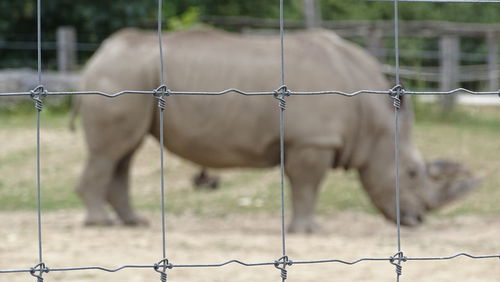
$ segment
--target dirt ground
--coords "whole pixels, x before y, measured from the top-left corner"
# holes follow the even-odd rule
[[[106,228],[91,228],[80,225],[84,213],[77,211],[44,213],[43,243],[44,260],[49,268],[83,266],[115,267],[128,264],[152,265],[162,256],[159,214],[153,213],[147,214],[153,223],[149,227],[133,228],[117,226]],[[235,258],[247,262],[268,262],[281,258],[281,245],[279,216],[257,215],[229,215],[222,218],[184,215],[168,217],[167,247],[168,257],[173,264],[193,264],[218,263]],[[363,257],[389,257],[396,252],[396,230],[394,225],[385,221],[379,216],[350,212],[343,212],[319,219],[323,227],[322,233],[311,235],[287,235],[287,252],[291,260],[332,259],[354,260]],[[402,230],[402,248],[406,256],[446,256],[462,252],[478,255],[498,253],[500,249],[500,217],[461,216],[463,217],[432,218],[422,227]],[[35,265],[37,260],[36,215],[31,212],[2,212],[0,216],[0,270],[26,268]],[[500,281],[500,259],[485,259],[477,260],[460,257],[453,260],[428,262],[414,261],[404,263],[402,281]],[[294,265],[288,268],[288,281],[395,281],[394,267],[388,262],[363,262],[352,266],[335,263],[308,265]],[[191,269],[175,268],[169,271],[169,281],[280,281],[280,272],[272,266],[248,267],[233,264],[219,268],[195,268]],[[159,281],[159,275],[152,269],[139,270],[123,270],[116,273],[108,273],[97,271],[53,272],[45,275],[46,281],[135,281]],[[0,282],[34,281],[28,274],[0,274]]]
[[[232,213],[228,203],[233,203],[231,198],[225,202],[227,213],[193,212],[197,209],[173,209],[192,212],[167,214],[168,228],[167,236],[168,258],[172,264],[198,264],[219,263],[233,259],[249,262],[271,262],[281,257],[280,219],[276,212]],[[152,265],[162,257],[160,222],[160,215],[152,211],[146,215],[152,225],[148,227],[134,228],[119,226],[104,228],[90,228],[82,226],[83,209],[68,208],[43,213],[43,258],[49,268],[96,266],[112,268],[130,264]],[[322,233],[311,235],[287,235],[287,253],[293,261],[329,259],[355,260],[364,257],[388,257],[396,254],[396,227],[378,215],[350,210],[350,211],[322,213],[322,217],[318,219],[323,228]],[[500,216],[470,214],[462,216],[431,216],[425,224],[417,228],[402,230],[402,251],[408,257],[435,256],[447,256],[465,252],[475,255],[496,254],[500,253]],[[31,268],[38,260],[36,218],[35,211],[0,211],[0,270]],[[496,281],[500,281],[500,259],[473,259],[461,257],[448,261],[412,261],[404,263],[402,281]],[[74,137],[64,128],[44,129],[44,159],[47,164],[44,174],[45,187],[53,187],[61,182],[62,190],[51,193],[72,193],[68,186],[72,187],[82,165],[83,151],[80,136]],[[388,262],[364,262],[351,266],[335,263],[308,265],[294,265],[288,268],[288,281],[395,281],[395,267]],[[218,268],[175,268],[169,271],[169,281],[280,281],[280,272],[272,266],[248,267],[233,264]],[[3,178],[6,187],[21,189],[32,184],[33,158],[33,129],[20,129],[10,137],[10,142],[3,142],[2,154],[13,154],[16,158],[5,155],[11,166],[5,167],[4,174],[17,176]],[[128,269],[113,273],[93,271],[53,272],[44,275],[46,281],[84,282],[120,281],[125,282],[160,281],[159,276],[153,269]],[[158,168],[154,166],[158,152],[156,144],[145,147],[137,160],[133,186],[143,186],[134,190],[138,199],[153,197],[156,204],[157,179]],[[176,176],[169,179],[173,193],[185,193],[191,189],[189,180],[196,167],[186,167],[176,159],[169,158],[170,174]],[[245,191],[246,186],[261,186],[275,178],[271,173],[259,177],[258,185],[245,178],[238,181],[239,189],[233,187],[229,190]],[[0,282],[35,281],[28,273],[15,274],[0,274]],[[194,193],[198,197],[217,197],[208,193]],[[232,171],[223,176],[229,182]],[[29,184],[16,183],[26,178]]]

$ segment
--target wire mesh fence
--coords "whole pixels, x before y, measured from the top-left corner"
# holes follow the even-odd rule
[[[0,93],[0,97],[15,96],[30,96],[34,102],[37,114],[36,145],[36,178],[37,196],[38,262],[35,266],[23,269],[0,269],[0,274],[5,275],[13,273],[28,273],[41,282],[49,272],[81,271],[93,271],[116,272],[126,269],[149,269],[158,273],[161,281],[167,281],[167,272],[174,268],[215,268],[233,264],[249,267],[259,267],[266,266],[275,267],[279,272],[282,281],[287,280],[289,267],[296,265],[338,263],[348,265],[355,265],[362,262],[377,261],[385,261],[395,266],[396,280],[400,280],[404,263],[410,261],[432,261],[451,260],[461,257],[473,259],[500,259],[500,254],[482,255],[477,255],[461,252],[449,256],[429,257],[414,257],[405,255],[401,241],[400,196],[400,142],[399,138],[401,98],[406,95],[450,95],[458,93],[465,93],[473,95],[500,95],[500,90],[484,91],[474,91],[463,88],[452,89],[448,91],[434,92],[411,91],[402,86],[399,70],[399,21],[398,8],[399,2],[464,2],[495,3],[500,1],[482,1],[466,0],[460,1],[392,0],[394,8],[395,68],[395,86],[385,91],[361,90],[351,92],[332,90],[304,92],[289,90],[286,84],[285,69],[286,58],[284,50],[284,0],[279,0],[280,8],[280,80],[275,90],[259,92],[248,92],[233,88],[229,88],[218,92],[200,91],[174,91],[169,89],[165,74],[168,63],[164,65],[163,55],[162,24],[162,0],[158,0],[157,30],[159,57],[159,78],[160,84],[156,89],[138,91],[124,90],[113,93],[93,91],[54,92],[44,88],[41,66],[41,31],[42,19],[41,14],[42,0],[37,0],[37,6],[38,86],[32,90],[23,92]],[[87,266],[65,267],[49,266],[45,264],[43,254],[42,195],[40,145],[40,113],[43,109],[43,99],[60,95],[98,95],[110,98],[118,97],[124,95],[147,95],[155,97],[158,103],[159,112],[160,149],[159,153],[160,171],[159,189],[160,193],[162,246],[161,255],[155,263],[142,265],[125,265],[114,268],[108,268],[100,266]],[[165,176],[164,159],[164,113],[167,108],[167,101],[169,96],[194,95],[215,96],[224,95],[231,93],[247,96],[272,96],[276,98],[279,110],[280,166],[281,238],[280,237],[281,252],[275,260],[260,262],[249,262],[233,259],[219,263],[201,264],[179,264],[168,260],[168,234],[165,208],[167,204],[165,194],[167,183]],[[287,244],[285,226],[285,187],[284,183],[285,167],[285,114],[287,97],[298,95],[338,95],[350,97],[361,95],[386,95],[392,99],[394,108],[394,144],[395,178],[394,189],[396,213],[396,222],[395,247],[394,254],[383,257],[365,257],[354,260],[331,259],[319,260],[292,260],[287,253]]]

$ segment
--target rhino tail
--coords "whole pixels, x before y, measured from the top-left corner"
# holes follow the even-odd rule
[[[71,100],[70,113],[70,117],[68,127],[71,132],[75,132],[76,130],[76,120],[80,110],[80,103],[81,103],[77,96],[76,96]]]

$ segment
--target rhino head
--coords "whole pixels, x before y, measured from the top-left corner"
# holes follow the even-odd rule
[[[436,209],[466,194],[479,184],[479,180],[473,176],[469,169],[457,162],[448,160],[438,160],[430,162],[424,162],[420,157],[417,151],[413,149],[402,149],[399,173],[400,179],[400,216],[401,224],[407,226],[414,226],[422,223],[426,212]],[[386,163],[379,160],[372,160],[364,167],[359,170],[362,183],[375,206],[390,220],[396,221],[395,194],[395,175],[394,162],[386,159],[388,155],[395,155],[385,151]]]

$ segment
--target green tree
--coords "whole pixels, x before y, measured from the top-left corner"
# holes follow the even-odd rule
[[[99,43],[111,33],[124,26],[138,26],[147,18],[152,16],[155,6],[153,1],[134,1],[124,0],[102,1],[68,0],[51,0],[42,2],[42,29],[44,41],[54,41],[57,27],[65,25],[75,26],[80,42],[93,43]],[[0,0],[0,42],[36,42],[36,20],[37,16],[36,1],[32,0]],[[16,50],[15,46],[4,46],[0,51],[0,65],[14,67],[29,66],[33,67],[36,56],[34,50],[24,51]],[[50,64],[54,55],[52,50],[54,46],[44,46],[47,50],[44,54],[46,64]]]
[[[70,0],[44,0],[42,12],[43,20],[42,28],[44,41],[54,42],[55,31],[58,26],[67,25],[74,26],[78,32],[79,42],[98,44],[116,30],[126,26],[155,27],[157,0],[143,1],[122,0],[106,1]],[[0,0],[0,67],[34,67],[36,63],[36,53],[34,49],[36,40],[36,0]],[[163,0],[165,28],[170,30],[187,28],[194,25],[205,16],[222,16],[268,18],[279,18],[279,0]],[[400,7],[400,19],[405,20],[434,20],[490,23],[499,21],[500,5],[496,4],[460,3],[411,3],[401,2]],[[336,0],[316,0],[320,2],[323,20],[345,20],[349,19],[364,20],[389,20],[393,18],[393,2],[379,2]],[[290,19],[303,19],[302,5],[304,0],[285,0],[285,18]],[[53,67],[55,57],[54,46],[44,46],[44,67]],[[87,52],[79,56],[84,60],[92,53]],[[12,42],[21,43],[13,46]],[[10,47],[4,43],[9,41]]]

